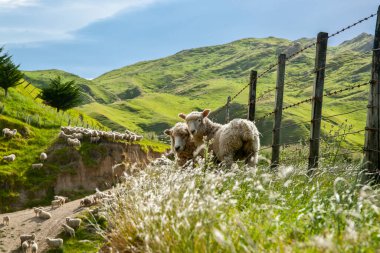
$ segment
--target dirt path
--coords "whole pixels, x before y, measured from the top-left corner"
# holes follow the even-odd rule
[[[43,208],[52,214],[52,218],[47,220],[43,220],[35,216],[33,209],[28,209],[12,213],[0,214],[0,253],[7,252],[22,252],[20,249],[20,241],[19,236],[22,234],[30,234],[34,232],[36,235],[36,240],[39,248],[39,252],[44,252],[47,248],[45,240],[46,237],[54,238],[56,236],[62,231],[61,224],[65,222],[65,218],[68,216],[72,217],[84,209],[79,207],[80,201],[81,199],[69,202],[58,208],[52,210],[50,206]],[[6,215],[10,217],[10,222],[9,226],[5,226],[2,224],[3,218]]]

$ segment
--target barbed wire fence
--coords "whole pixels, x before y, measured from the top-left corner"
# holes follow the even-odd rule
[[[261,135],[272,134],[273,139],[272,145],[260,148],[263,150],[272,150],[271,167],[276,168],[280,163],[280,155],[279,148],[302,143],[306,144],[305,140],[298,140],[280,143],[279,133],[282,129],[310,125],[309,151],[308,158],[308,166],[311,174],[318,165],[318,161],[322,158],[345,156],[364,152],[366,162],[371,165],[367,166],[368,171],[377,171],[378,180],[380,180],[379,166],[380,168],[379,109],[380,47],[376,41],[380,42],[380,6],[378,12],[361,19],[329,35],[325,33],[319,33],[317,39],[313,42],[292,53],[288,56],[282,55],[286,60],[281,61],[281,54],[276,62],[263,69],[258,75],[256,71],[251,71],[250,81],[235,94],[230,96],[226,103],[212,113],[210,118],[215,118],[225,110],[227,123],[231,118],[229,114],[231,103],[249,87],[248,112],[248,119],[261,124],[274,115],[273,129],[261,131]],[[326,65],[327,45],[328,40],[370,19],[377,16],[377,20],[375,36],[375,42],[373,49],[352,56],[344,62],[336,62]],[[332,119],[345,115],[356,114],[367,110],[367,125],[365,129],[351,129],[331,136],[335,138],[344,138],[365,133],[365,142],[364,147],[354,147],[350,149],[345,147],[342,153],[320,154],[320,141],[328,141],[329,136],[321,132],[321,124],[331,124]],[[325,89],[324,85],[326,72],[331,72],[345,64],[351,63],[370,56],[372,52],[372,74],[368,81],[364,82],[349,83],[338,89]],[[362,88],[370,86],[369,102],[367,106],[351,108],[346,111],[328,115],[322,115],[323,98],[329,98],[333,101],[337,96],[346,97],[354,91],[363,92]],[[309,71],[304,72],[297,75],[293,75],[291,80],[284,82],[285,73],[279,72],[281,68],[285,69],[285,63],[290,62],[306,51],[316,47],[316,58],[315,67]],[[313,93],[310,97],[299,101],[284,105],[282,100],[284,88],[300,88],[293,86],[296,84],[314,78]],[[312,119],[308,121],[302,121],[281,126],[282,112],[309,105],[311,104]],[[275,70],[277,68],[277,81],[276,86],[264,90],[256,97],[257,81]],[[281,97],[280,105],[273,110],[259,117],[255,117],[255,109],[257,104],[274,96],[277,103]],[[339,53],[343,55],[349,53],[349,49]]]

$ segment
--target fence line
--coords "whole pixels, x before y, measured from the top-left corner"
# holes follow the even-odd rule
[[[339,94],[365,87],[369,84],[374,87],[379,84],[380,70],[380,65],[378,65],[378,73],[372,75],[369,81],[362,83],[351,84],[342,88],[330,90],[323,87],[324,85],[325,74],[336,68],[341,68],[350,63],[363,59],[368,56],[368,53],[372,53],[372,58],[377,52],[377,56],[380,60],[380,45],[375,44],[372,50],[353,54],[343,62],[335,61],[326,65],[327,53],[327,40],[340,34],[377,15],[376,34],[380,37],[380,5],[378,12],[361,19],[331,34],[323,33],[319,33],[317,39],[313,42],[303,47],[297,51],[285,57],[285,62],[294,59],[299,55],[309,49],[315,47],[316,49],[316,63],[312,70],[296,75],[284,75],[291,76],[291,80],[285,82],[283,87],[288,88],[301,81],[313,76],[314,80],[314,91],[311,97],[283,106],[282,100],[280,108],[278,104],[273,111],[265,114],[259,118],[249,116],[250,119],[256,122],[260,122],[273,115],[278,115],[278,111],[288,111],[293,108],[312,102],[312,116],[311,120],[287,124],[281,127],[281,117],[276,116],[273,129],[267,130],[260,133],[263,134],[272,132],[272,145],[263,148],[260,150],[272,149],[272,161],[271,168],[276,167],[279,163],[279,147],[283,147],[299,143],[307,143],[299,140],[279,144],[279,134],[282,129],[307,124],[311,125],[310,138],[306,141],[310,141],[309,152],[309,160],[308,165],[311,173],[318,164],[318,160],[326,154],[319,155],[319,141],[328,141],[327,136],[320,134],[322,121],[327,122],[328,119],[358,112],[372,109],[377,107],[373,103],[369,103],[366,108],[356,107],[346,111],[324,116],[322,113],[322,99],[325,97],[333,98]],[[276,87],[268,88],[260,92],[253,103],[257,103],[271,97],[275,94],[277,103],[277,99],[281,92],[276,84]],[[344,139],[348,136],[362,134],[363,132],[374,131],[378,132],[380,127],[371,128],[371,126],[364,129],[347,131],[341,134],[336,134],[331,137]],[[256,77],[256,81],[274,70],[275,68],[281,66],[279,59],[275,63],[270,65],[266,68]],[[239,96],[250,84],[246,84],[235,95],[231,96],[230,103]],[[346,55],[352,50],[345,50],[336,54],[332,59],[335,60],[342,55]],[[331,155],[335,157],[341,155],[346,155],[359,152],[359,150],[351,150],[351,151],[340,154],[335,153]],[[214,111],[213,116],[215,117],[226,105],[226,104]],[[366,152],[371,150],[378,153],[379,148],[373,148],[366,146]],[[252,104],[251,98],[248,103],[249,108]],[[287,51],[291,49],[293,45],[284,50]],[[280,77],[278,73],[277,78],[277,83]],[[380,155],[377,156],[380,160]],[[374,69],[374,62],[372,66]]]
[[[332,37],[334,37],[342,33],[343,32],[348,30],[363,22],[368,20],[378,14],[374,13],[353,23],[333,33],[325,38],[326,40]],[[295,52],[289,56],[286,57],[286,61],[290,60],[296,57],[296,56],[313,47],[316,46],[319,41],[317,39],[316,41],[310,44]],[[278,60],[276,63],[269,65],[269,67],[265,69],[264,70],[261,74],[257,76],[257,79],[259,79],[273,70],[275,70],[273,69],[279,65]],[[231,96],[231,102],[242,93],[245,89],[249,87],[250,84],[248,82],[242,89],[238,91],[235,95]],[[214,111],[213,116],[214,117],[220,113],[224,108],[227,104],[225,104],[221,106],[221,107]],[[286,49],[283,51],[289,50],[293,47],[291,46]]]

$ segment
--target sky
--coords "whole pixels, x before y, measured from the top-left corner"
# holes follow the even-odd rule
[[[304,37],[313,38],[320,31],[331,33],[377,11],[380,2],[372,0],[241,0],[38,0],[0,0],[0,43],[13,57],[14,62],[21,65],[22,70],[60,69],[86,78],[91,79],[112,70],[141,61],[164,57],[185,49],[221,44],[244,38],[262,38],[272,36],[294,40]],[[364,32],[374,34],[376,17],[331,39],[328,45],[337,45]]]

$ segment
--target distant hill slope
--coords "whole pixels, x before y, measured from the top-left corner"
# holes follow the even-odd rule
[[[50,80],[57,76],[61,76],[64,81],[71,80],[75,80],[77,84],[81,87],[84,104],[93,102],[108,103],[118,100],[115,95],[100,88],[92,84],[92,81],[85,79],[73,74],[60,70],[51,69],[53,70],[22,71],[25,75],[25,79],[29,82],[33,83],[33,85],[41,89],[41,88],[45,87],[49,84]]]
[[[141,62],[108,72],[85,84],[91,89],[102,94],[101,98],[78,108],[113,129],[120,129],[126,127],[139,132],[152,131],[160,135],[163,130],[180,120],[177,116],[179,112],[188,112],[205,108],[216,109],[225,104],[227,96],[235,94],[248,83],[250,69],[257,70],[259,74],[271,64],[276,62],[278,53],[290,54],[315,40],[305,38],[294,41],[271,37],[259,39],[251,38],[234,41],[228,44],[185,50],[165,58]],[[328,55],[325,86],[326,91],[330,91],[369,80],[371,53],[366,51],[371,48],[373,37],[367,34],[363,34],[338,46],[328,48]],[[315,50],[310,48],[286,64],[285,106],[311,96],[312,91]],[[325,99],[323,115],[330,115],[363,106],[365,108],[368,88],[364,87]],[[292,110],[284,112],[284,122],[298,123],[310,120],[310,105],[306,104]],[[245,89],[232,103],[232,117],[246,117],[248,89]],[[336,125],[344,122],[346,118],[356,128],[363,129],[366,111],[360,113],[330,119],[330,122]],[[282,135],[283,141],[306,137],[308,133],[308,124],[285,130]],[[265,91],[275,86],[276,70],[258,80],[258,97]],[[259,117],[273,110],[274,93],[272,92],[257,104],[257,116]],[[270,118],[258,123],[260,131],[265,131],[273,126]],[[348,136],[349,141],[358,145],[362,142],[362,136]],[[270,133],[263,136],[263,144],[268,144],[271,139]],[[221,122],[224,112],[216,118]]]

